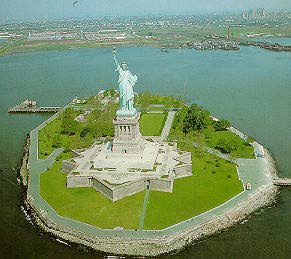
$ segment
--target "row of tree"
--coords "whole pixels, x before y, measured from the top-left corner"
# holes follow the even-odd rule
[[[227,129],[230,125],[229,121],[223,119],[216,121],[211,118],[210,113],[210,112],[202,108],[195,104],[193,104],[188,108],[186,108],[186,112],[183,120],[183,132],[185,136],[190,132],[203,130],[202,129],[207,128],[207,126],[212,125],[216,132],[217,131],[223,131]]]
[[[185,137],[190,133],[194,133],[198,141],[202,135],[203,129],[208,128],[208,132],[206,136],[212,131],[225,131],[230,126],[230,122],[224,119],[218,120],[213,120],[209,111],[204,109],[193,103],[190,107],[185,107],[178,113],[176,121],[174,123],[174,127],[182,123],[182,130]],[[215,147],[219,150],[224,153],[229,153],[237,149],[240,144],[238,138],[229,138],[222,135],[222,137],[218,139],[217,144],[216,142]]]

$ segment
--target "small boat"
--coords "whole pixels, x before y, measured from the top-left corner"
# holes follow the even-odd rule
[[[169,53],[170,52],[166,49],[160,49],[160,51],[165,53]]]

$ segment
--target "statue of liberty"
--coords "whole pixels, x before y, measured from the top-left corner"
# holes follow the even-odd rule
[[[122,62],[121,65],[117,62],[116,55],[116,50],[114,47],[113,52],[113,56],[116,66],[116,70],[119,74],[119,78],[118,82],[119,86],[119,95],[120,107],[116,114],[117,115],[134,115],[136,114],[136,110],[133,105],[134,95],[134,93],[133,88],[137,80],[137,76],[132,74],[128,69],[126,62]]]

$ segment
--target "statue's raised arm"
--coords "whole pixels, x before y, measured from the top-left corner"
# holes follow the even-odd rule
[[[117,70],[121,67],[120,66],[117,60],[116,55],[117,51],[115,47],[114,47],[112,52],[113,54],[113,58],[116,66],[116,70]]]

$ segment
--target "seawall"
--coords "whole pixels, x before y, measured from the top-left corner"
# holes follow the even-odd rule
[[[228,228],[243,220],[260,208],[265,207],[275,202],[279,188],[270,183],[262,189],[249,197],[243,202],[219,215],[199,224],[192,226],[185,230],[176,232],[171,234],[160,235],[153,237],[143,237],[143,231],[137,231],[136,235],[129,237],[120,237],[117,230],[115,237],[95,236],[58,224],[46,218],[34,205],[33,200],[28,198],[25,202],[30,209],[32,215],[37,224],[45,231],[70,242],[79,243],[97,250],[109,253],[133,255],[154,256],[181,249],[186,246],[201,239],[203,239],[220,231]],[[268,164],[269,172],[274,177],[276,173],[275,163],[267,149],[264,148],[266,160]],[[28,157],[29,155],[26,151]]]
[[[27,187],[26,186],[28,185],[29,169],[29,156],[30,140],[30,136],[28,133],[26,140],[25,139],[25,144],[23,152],[23,155],[21,163],[20,171],[20,175],[22,182],[23,186]]]

